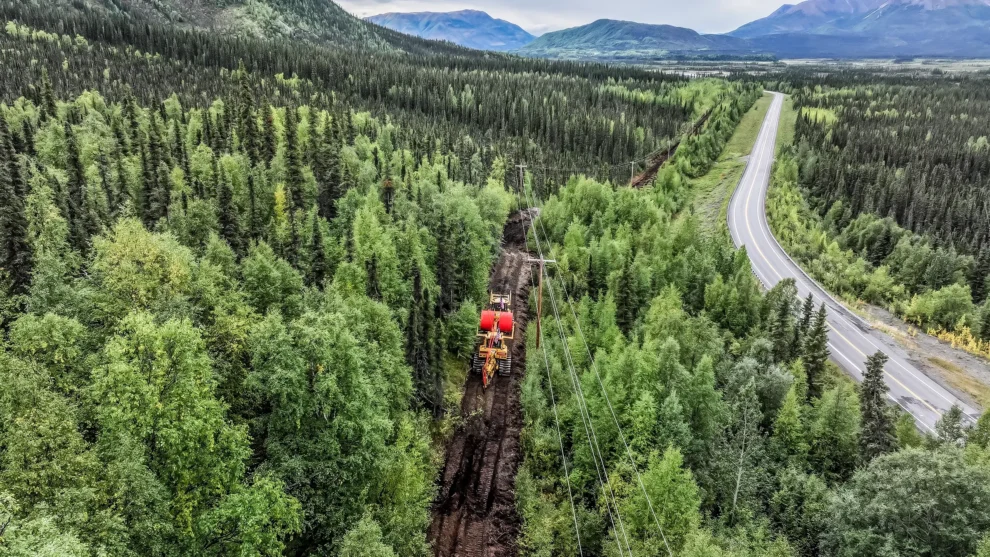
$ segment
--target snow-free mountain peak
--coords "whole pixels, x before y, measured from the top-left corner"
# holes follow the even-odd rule
[[[483,50],[507,51],[517,49],[531,42],[535,37],[517,25],[501,19],[494,18],[485,12],[476,10],[462,10],[451,12],[386,13],[366,18],[370,22],[400,32],[428,39],[449,41],[462,46]]]

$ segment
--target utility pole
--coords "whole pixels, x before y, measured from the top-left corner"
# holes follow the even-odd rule
[[[543,295],[543,279],[545,272],[545,263],[556,263],[555,260],[540,258],[530,258],[529,263],[537,263],[539,266],[539,278],[537,300],[537,321],[536,344],[537,349],[540,347],[542,326],[541,328]]]
[[[631,168],[631,173],[630,184],[632,184],[635,180],[635,162],[631,162],[630,164]]]
[[[527,166],[526,164],[519,164],[515,166],[519,169],[519,191],[523,194],[525,185],[524,182],[524,171]]]

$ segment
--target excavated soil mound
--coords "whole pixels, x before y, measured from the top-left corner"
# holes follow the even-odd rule
[[[436,556],[497,557],[517,555],[516,541],[522,524],[515,507],[515,477],[521,461],[520,436],[523,421],[520,400],[521,379],[525,371],[525,334],[528,317],[528,299],[531,282],[531,266],[525,244],[526,234],[533,211],[527,210],[512,214],[504,230],[502,253],[489,281],[492,291],[513,293],[513,311],[516,322],[515,340],[511,348],[513,368],[510,377],[496,376],[488,390],[483,389],[480,375],[468,374],[461,406],[462,422],[447,447],[446,463],[441,476],[429,534]]]

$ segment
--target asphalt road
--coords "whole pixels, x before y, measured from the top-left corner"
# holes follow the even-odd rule
[[[774,97],[741,180],[730,202],[728,213],[728,226],[735,245],[746,247],[755,275],[768,289],[785,278],[794,278],[801,299],[811,293],[817,306],[824,302],[827,306],[831,359],[857,380],[861,382],[867,356],[881,350],[890,357],[885,369],[891,399],[913,416],[921,430],[931,433],[941,415],[956,404],[974,422],[979,414],[912,364],[904,350],[891,347],[892,341],[883,333],[873,328],[858,316],[840,304],[806,274],[784,251],[772,234],[766,216],[766,196],[775,155],[775,144],[784,96],[779,93],[772,93]]]

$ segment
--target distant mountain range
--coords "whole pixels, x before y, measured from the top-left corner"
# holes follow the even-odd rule
[[[990,56],[990,0],[809,0],[796,5],[785,5],[769,16],[744,25],[728,35],[751,40],[755,48],[771,51],[786,57],[828,56],[849,57],[884,56],[942,56],[983,57]]]
[[[756,50],[749,40],[728,35],[704,35],[690,29],[666,25],[656,25],[604,19],[586,25],[545,34],[519,50],[519,54],[530,56],[558,58],[605,58],[650,59],[689,54],[740,55],[754,54]]]
[[[482,50],[503,51],[516,50],[532,42],[536,38],[517,25],[504,20],[493,18],[485,12],[473,10],[464,10],[452,12],[387,13],[366,18],[366,20],[389,29],[427,39],[450,41],[461,46]]]
[[[642,60],[676,57],[758,56],[771,55],[783,58],[837,57],[841,58],[938,56],[990,58],[990,0],[808,0],[795,5],[785,5],[769,15],[723,35],[702,34],[680,27],[607,20],[545,34],[537,39],[517,25],[474,10],[445,13],[384,14],[365,21],[351,15],[330,0],[18,0],[22,4],[40,6],[54,11],[69,10],[108,15],[136,21],[342,47],[416,53],[444,53],[468,56],[485,55],[477,50],[511,51],[526,56],[581,59]]]
[[[492,18],[483,12],[471,11],[445,13],[383,14],[368,19],[394,30],[426,38],[445,40],[467,47],[491,50],[510,50],[522,55],[548,58],[645,60],[686,56],[748,56],[771,55],[783,58],[828,57],[851,58],[874,57],[990,57],[990,0],[808,0],[795,5],[786,4],[770,15],[723,35],[701,34],[687,28],[602,19],[586,25],[549,33],[535,39],[516,25]]]

